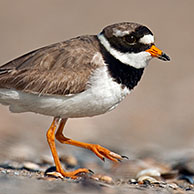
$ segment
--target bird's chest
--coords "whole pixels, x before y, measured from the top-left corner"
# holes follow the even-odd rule
[[[86,92],[89,98],[88,99],[88,104],[90,104],[92,109],[96,109],[96,113],[99,112],[99,114],[109,111],[115,108],[130,92],[130,90],[126,87],[122,86],[122,85],[115,82],[108,72],[105,66],[94,73],[94,74],[91,78],[88,85],[89,88]]]
[[[111,110],[115,108],[130,92],[126,87],[123,88],[120,84],[114,83],[104,83],[101,87],[97,87],[93,89],[93,95],[92,104],[95,103],[98,108],[99,106],[99,111],[102,112],[100,111],[106,112]],[[97,92],[94,92],[95,91]]]
[[[65,100],[60,101],[60,106],[58,106],[57,111],[59,112],[56,114],[63,118],[82,117],[93,116],[105,113],[113,109],[123,100],[126,95],[130,93],[130,90],[126,87],[125,87],[113,80],[113,79],[107,70],[108,69],[104,66],[93,73],[89,80],[85,91],[75,95],[68,97],[63,99]]]

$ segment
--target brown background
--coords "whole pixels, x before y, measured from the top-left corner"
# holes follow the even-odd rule
[[[166,52],[171,58],[171,63],[166,63],[156,59],[152,60],[143,77],[140,83],[133,93],[129,96],[119,105],[117,109],[107,114],[92,118],[76,119],[69,120],[66,131],[66,135],[77,140],[99,143],[110,148],[114,147],[120,152],[131,157],[136,156],[140,153],[153,153],[164,159],[173,153],[177,153],[189,151],[193,154],[194,146],[194,107],[193,103],[194,99],[194,65],[193,61],[194,53],[193,47],[194,43],[194,26],[193,22],[194,18],[194,0],[167,0],[159,1],[151,0],[147,1],[139,0],[135,1],[125,0],[115,1],[111,0],[101,1],[84,0],[80,1],[73,0],[69,1],[65,0],[0,0],[0,65],[16,57],[34,49],[56,42],[83,34],[95,34],[101,31],[103,27],[109,24],[122,21],[132,21],[144,24],[150,28],[155,35],[157,46]],[[30,113],[20,114],[14,114],[10,113],[7,107],[0,105],[0,160],[10,159],[14,154],[18,156],[17,148],[22,147],[31,149],[30,154],[34,153],[40,155],[44,152],[49,153],[45,135],[48,128],[51,122],[52,118]],[[61,146],[59,144],[61,151],[65,153],[67,146]],[[73,149],[74,153],[82,150],[79,148]]]

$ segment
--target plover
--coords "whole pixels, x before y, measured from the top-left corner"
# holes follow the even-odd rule
[[[74,38],[35,50],[7,63],[0,67],[0,102],[4,105],[8,105],[11,112],[17,113],[26,112],[32,112],[54,117],[53,121],[47,132],[47,140],[50,147],[55,164],[57,172],[62,174],[64,177],[77,178],[80,173],[87,173],[90,171],[84,168],[69,172],[63,170],[56,149],[55,138],[61,143],[74,145],[88,149],[95,153],[101,159],[107,158],[115,162],[122,159],[122,156],[107,149],[99,145],[80,142],[68,138],[63,135],[63,129],[68,118],[89,117],[105,113],[115,108],[134,88],[138,83],[148,62],[154,57],[167,61],[171,60],[168,56],[155,46],[153,33],[145,26],[136,23],[126,22],[106,26],[98,35],[85,35]]]

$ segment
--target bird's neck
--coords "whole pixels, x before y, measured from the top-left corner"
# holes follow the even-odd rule
[[[131,90],[137,85],[141,78],[144,70],[144,68],[135,68],[129,65],[127,65],[121,62],[113,56],[101,45],[101,51],[106,64],[108,65],[108,69],[110,74],[116,82],[125,86],[130,90]]]

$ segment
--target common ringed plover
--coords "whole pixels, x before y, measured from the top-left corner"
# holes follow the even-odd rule
[[[158,58],[165,61],[171,60],[167,55],[155,46],[153,33],[146,27],[136,23],[124,22],[107,26],[97,35],[87,35],[74,38],[35,50],[7,63],[0,67],[0,102],[4,105],[8,105],[11,112],[17,113],[26,112],[33,112],[54,117],[53,121],[47,132],[47,140],[51,150],[56,167],[56,171],[66,177],[76,179],[80,173],[87,173],[90,171],[84,168],[69,172],[64,171],[60,163],[55,144],[55,138],[60,142],[64,144],[69,144],[88,149],[95,153],[103,161],[105,157],[115,162],[123,159],[123,156],[113,152],[99,145],[80,142],[68,138],[63,135],[63,128],[69,118],[89,117],[105,113],[115,108],[131,91],[138,83],[148,62],[154,57]]]

